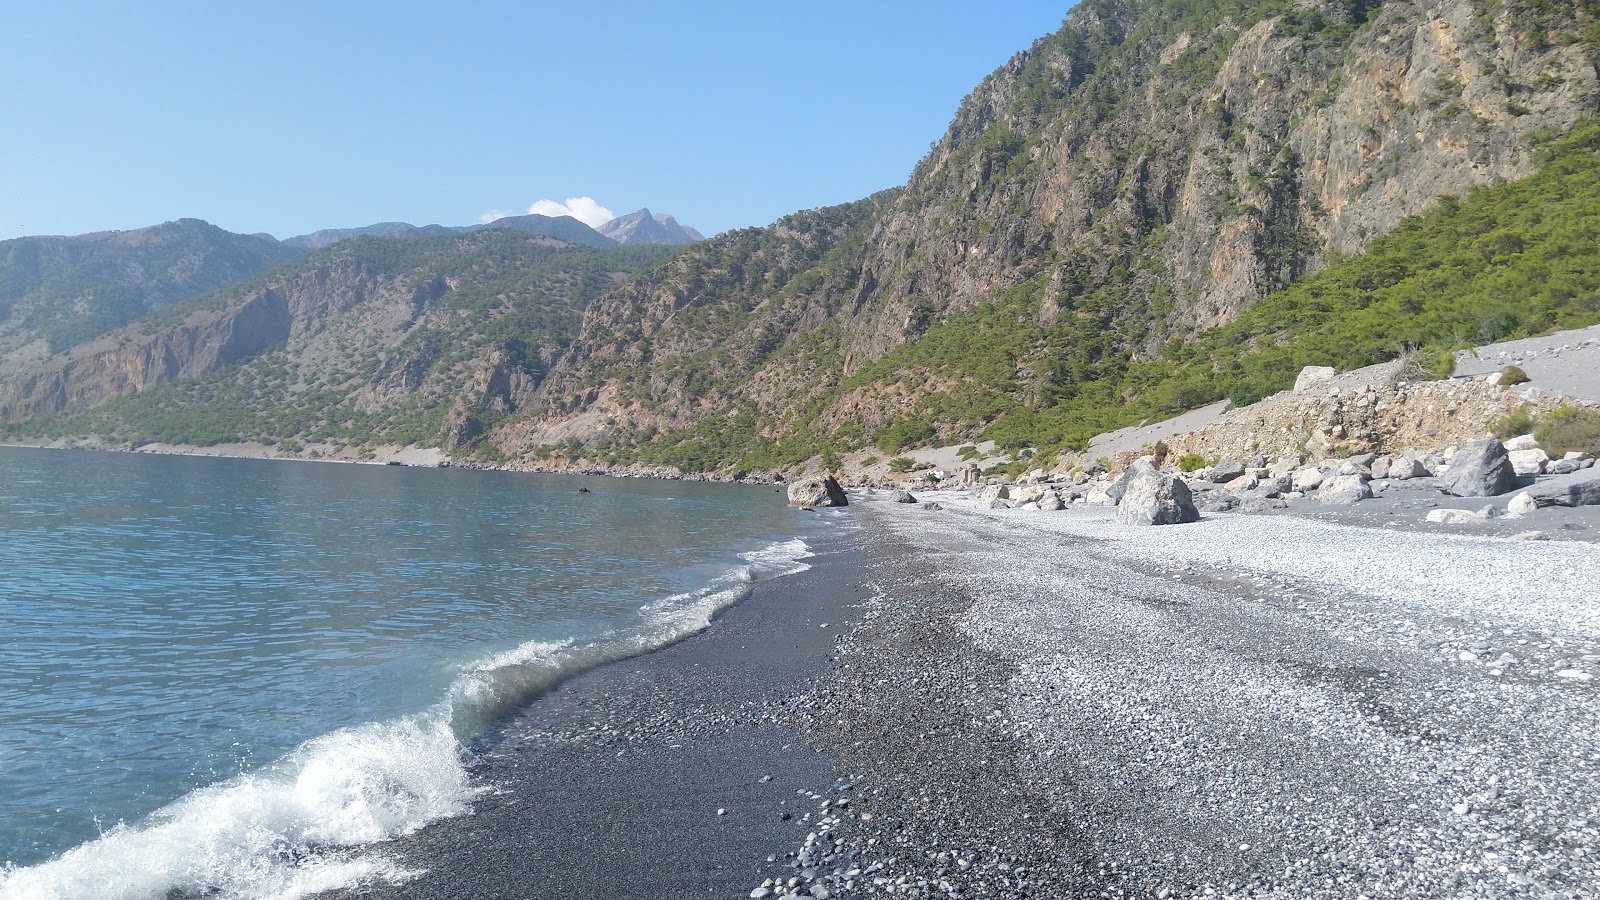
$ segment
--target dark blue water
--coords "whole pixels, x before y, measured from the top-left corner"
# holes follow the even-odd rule
[[[717,610],[743,597],[752,580],[793,571],[805,548],[796,529],[815,522],[790,511],[770,488],[342,465],[0,448],[0,861],[0,897],[160,897],[170,888],[235,896],[285,896],[367,875],[336,850],[392,836],[468,809],[475,790],[464,765],[474,741],[496,717],[571,671],[663,644],[704,626]]]

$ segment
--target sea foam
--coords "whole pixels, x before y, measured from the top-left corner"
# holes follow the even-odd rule
[[[469,747],[487,726],[518,705],[579,671],[667,646],[707,627],[716,614],[743,599],[756,581],[805,571],[810,550],[803,540],[789,540],[741,555],[744,564],[696,590],[644,604],[638,624],[591,641],[532,641],[464,665],[442,700],[415,714],[334,731],[304,743],[268,766],[192,792],[135,824],[119,824],[92,840],[39,865],[0,871],[0,900],[147,900],[177,896],[203,896],[243,900],[290,900],[357,883],[399,883],[415,875],[389,856],[360,848],[408,834],[436,820],[466,813],[478,789],[468,776]]]

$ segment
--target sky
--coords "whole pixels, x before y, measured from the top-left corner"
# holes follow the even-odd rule
[[[198,217],[233,231],[289,235],[387,221],[460,225],[530,210],[599,220],[647,206],[710,234],[769,222],[796,210],[849,201],[901,183],[944,130],[961,100],[984,76],[1061,23],[1070,0],[1011,0],[997,4],[928,0],[849,2],[418,2],[8,2],[0,2],[0,238],[134,228],[182,217]]]

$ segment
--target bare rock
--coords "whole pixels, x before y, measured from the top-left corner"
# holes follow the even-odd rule
[[[1297,377],[1293,390],[1296,394],[1325,390],[1331,384],[1337,373],[1334,368],[1323,366],[1305,366]]]
[[[1448,494],[1466,497],[1497,496],[1517,486],[1517,475],[1504,447],[1497,439],[1491,437],[1476,440],[1459,449],[1452,457],[1450,464],[1441,477],[1441,489]]]
[[[1181,479],[1160,472],[1148,461],[1142,460],[1134,464],[1124,476],[1122,496],[1118,502],[1115,515],[1117,523],[1131,525],[1160,525],[1177,524],[1198,521],[1199,515],[1188,487]]]
[[[787,489],[788,504],[801,507],[842,507],[848,505],[848,500],[841,486],[832,476],[815,476],[794,481]]]

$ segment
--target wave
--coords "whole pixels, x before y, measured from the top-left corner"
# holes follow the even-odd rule
[[[805,571],[810,550],[803,540],[790,540],[741,555],[743,564],[703,587],[643,605],[638,625],[588,641],[532,641],[472,662],[452,682],[445,697],[426,710],[400,718],[342,729],[306,742],[268,766],[190,793],[134,825],[119,824],[95,839],[37,866],[0,870],[0,900],[132,900],[200,896],[241,900],[290,900],[353,884],[404,881],[416,875],[382,853],[359,853],[361,847],[409,834],[432,822],[466,813],[479,789],[469,778],[467,748],[490,724],[530,698],[583,670],[664,647],[706,628],[716,614],[745,598],[756,581]]]

